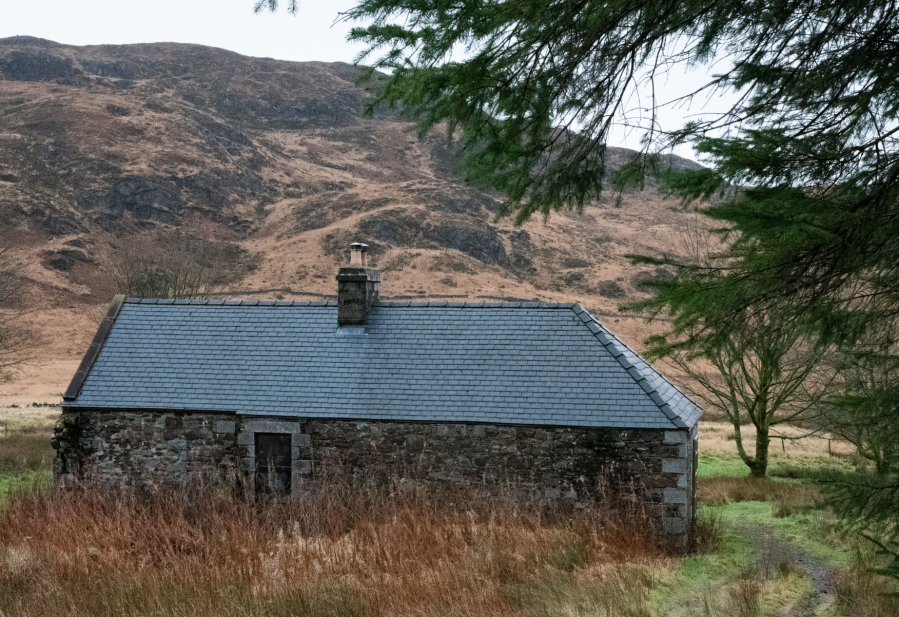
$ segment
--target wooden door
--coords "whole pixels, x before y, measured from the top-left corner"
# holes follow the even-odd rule
[[[255,484],[257,496],[264,495],[284,496],[291,492],[291,434],[255,433],[255,455],[256,465]]]

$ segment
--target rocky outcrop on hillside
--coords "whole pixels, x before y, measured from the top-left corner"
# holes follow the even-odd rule
[[[384,294],[578,299],[612,310],[625,299],[645,293],[644,281],[666,274],[630,267],[624,254],[669,252],[678,228],[688,216],[677,204],[663,201],[653,189],[625,196],[622,208],[603,203],[518,228],[494,219],[498,197],[467,187],[456,172],[445,138],[435,134],[420,142],[397,113],[385,109],[366,119],[360,114],[366,95],[351,64],[299,63],[247,57],[223,50],[183,44],[72,47],[29,37],[0,39],[0,211],[5,224],[19,226],[38,266],[29,274],[55,303],[104,302],[104,265],[130,233],[175,226],[234,249],[233,255],[252,255],[257,266],[233,284],[232,292],[286,294],[334,294],[333,274],[351,241],[366,241],[390,275],[385,277]],[[608,156],[614,167],[624,162],[629,153],[613,149]],[[676,167],[696,164],[675,158]]]

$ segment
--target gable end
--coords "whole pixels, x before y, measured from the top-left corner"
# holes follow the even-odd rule
[[[125,295],[115,295],[105,316],[98,329],[73,378],[63,396],[64,401],[74,400],[78,395],[96,359],[103,347],[125,301]]]

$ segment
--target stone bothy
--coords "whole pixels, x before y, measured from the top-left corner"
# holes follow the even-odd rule
[[[158,490],[190,483],[232,484],[251,494],[276,493],[302,500],[303,490],[324,477],[331,460],[364,477],[413,474],[421,482],[502,481],[541,499],[592,500],[601,476],[614,476],[637,490],[657,524],[662,542],[683,546],[688,540],[693,518],[699,407],[578,304],[511,302],[387,302],[379,300],[380,274],[368,262],[366,245],[351,246],[351,265],[338,271],[338,302],[190,300],[115,298],[65,395],[62,415],[56,427],[54,475],[58,482],[96,481],[115,486]]]

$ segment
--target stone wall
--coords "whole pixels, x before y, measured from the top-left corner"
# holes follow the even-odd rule
[[[252,496],[255,465],[254,437],[256,433],[279,433],[292,435],[293,486],[299,486],[311,470],[309,436],[301,434],[301,423],[298,419],[256,418],[216,413],[89,410],[63,413],[55,426],[53,444],[58,453],[54,463],[54,476],[58,483],[98,482],[103,484],[153,490],[182,485],[224,485],[240,487]]]
[[[426,481],[513,482],[519,489],[542,499],[593,499],[601,476],[624,486],[622,490],[635,491],[658,522],[663,542],[685,545],[694,509],[696,430],[605,429],[284,419],[204,413],[107,411],[64,413],[57,424],[53,445],[59,450],[53,473],[60,483],[85,480],[154,490],[191,483],[238,486],[252,497],[255,463],[254,438],[256,433],[291,434],[294,497],[300,499],[304,488],[317,479],[316,471],[336,463],[360,477],[376,481],[399,477]]]
[[[110,485],[135,487],[152,490],[186,483],[211,484],[231,483],[235,480],[239,454],[236,441],[236,421],[233,415],[205,413],[161,412],[84,411],[76,413],[64,412],[56,424],[53,445],[58,450],[54,464],[54,476],[58,482],[97,481]]]
[[[533,495],[550,499],[590,499],[594,497],[600,477],[605,477],[626,491],[636,490],[658,522],[663,541],[677,545],[686,544],[694,509],[694,469],[695,430],[604,429],[425,423],[366,422],[329,420],[308,420],[303,430],[311,437],[313,469],[332,462],[349,467],[355,475],[377,479],[401,475],[435,481],[512,481]]]

